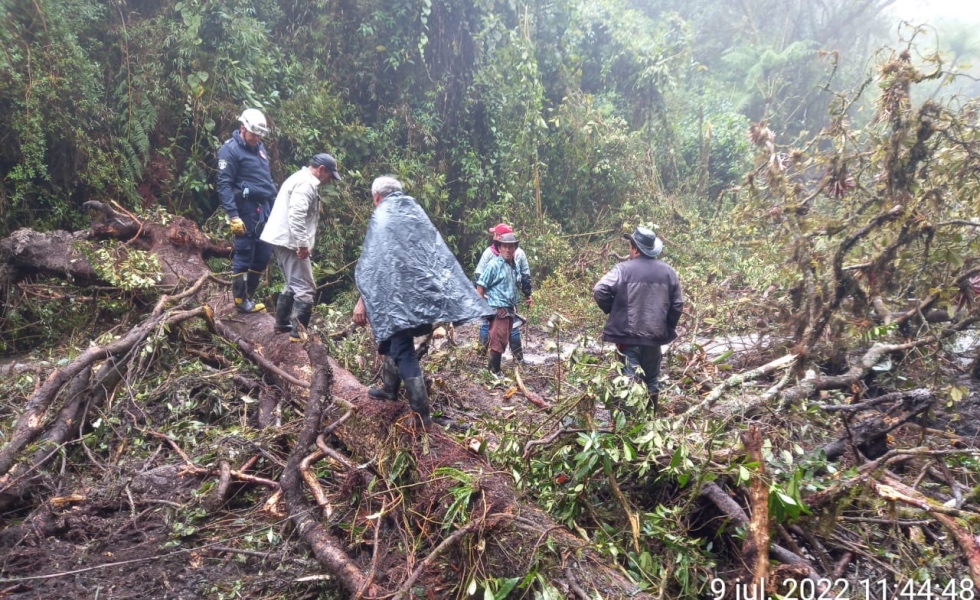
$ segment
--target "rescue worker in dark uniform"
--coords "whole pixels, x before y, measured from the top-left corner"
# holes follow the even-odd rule
[[[269,158],[261,139],[270,132],[265,117],[258,109],[246,109],[240,117],[241,126],[217,151],[218,164],[217,187],[220,203],[228,215],[230,230],[234,237],[234,251],[232,259],[232,286],[235,308],[242,313],[263,312],[264,304],[254,302],[253,297],[272,254],[272,246],[258,239],[269,216],[278,191],[271,177]]]

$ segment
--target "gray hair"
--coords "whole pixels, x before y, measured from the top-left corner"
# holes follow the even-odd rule
[[[372,195],[377,194],[383,198],[395,192],[402,192],[402,185],[398,180],[391,176],[382,176],[375,179],[372,184],[371,189]]]

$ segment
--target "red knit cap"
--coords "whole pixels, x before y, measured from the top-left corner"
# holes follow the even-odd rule
[[[493,234],[493,239],[496,240],[502,235],[506,233],[513,233],[513,229],[508,225],[504,223],[500,223],[493,227],[488,229],[488,233]]]

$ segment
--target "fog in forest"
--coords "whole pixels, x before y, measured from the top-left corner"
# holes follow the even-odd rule
[[[351,598],[558,599],[976,598],[980,568],[980,2],[881,0],[0,0],[0,598],[334,600]],[[262,262],[266,214],[283,205],[289,213],[278,224],[308,241]],[[396,210],[372,184],[385,174],[402,182]],[[373,324],[401,334],[397,365]],[[498,297],[509,306],[485,305],[483,284],[507,286]],[[637,355],[656,377],[623,367]],[[500,280],[476,275],[484,256]],[[640,279],[641,268],[662,275],[656,284]]]

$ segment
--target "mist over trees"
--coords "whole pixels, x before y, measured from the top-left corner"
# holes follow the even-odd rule
[[[555,2],[206,2],[31,2],[11,0],[4,3],[4,26],[0,31],[0,111],[3,232],[28,224],[68,228],[79,223],[81,202],[113,198],[133,208],[157,206],[203,221],[214,212],[214,153],[246,106],[263,108],[275,126],[269,145],[278,181],[315,151],[329,149],[354,176],[336,203],[360,206],[356,186],[378,173],[391,172],[405,179],[450,236],[469,248],[490,216],[502,214],[545,228],[548,222],[575,233],[621,205],[665,195],[690,194],[690,203],[711,203],[743,175],[748,147],[744,136],[748,122],[766,120],[772,130],[790,137],[825,127],[830,90],[850,89],[869,75],[871,53],[894,34],[886,0],[782,3],[561,1]],[[341,266],[350,258],[350,248],[335,248],[340,226],[329,233],[332,261]]]

